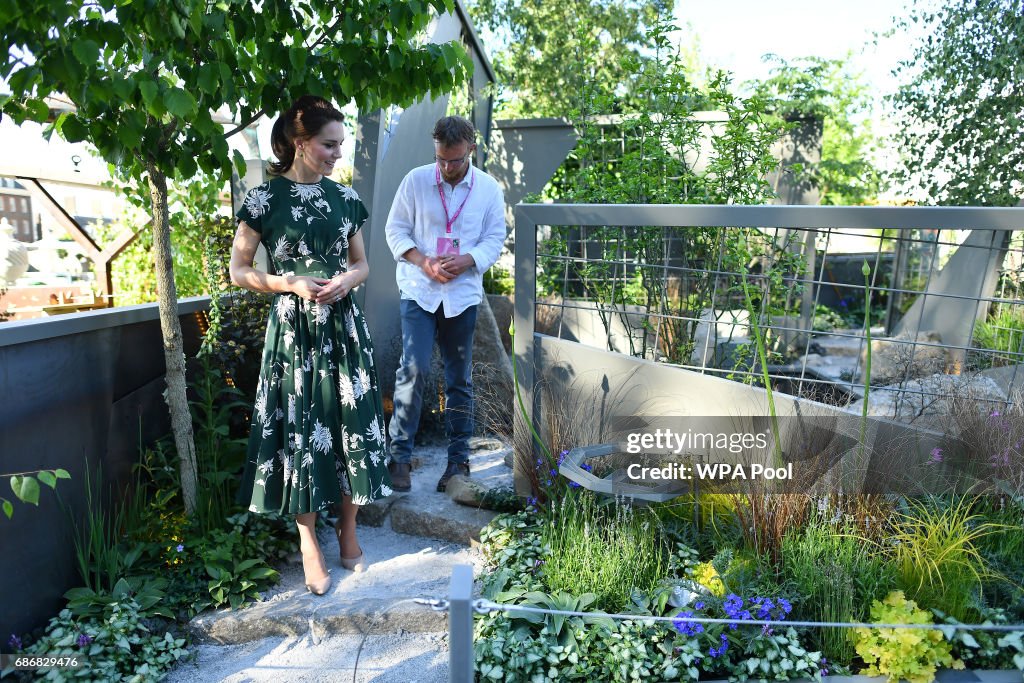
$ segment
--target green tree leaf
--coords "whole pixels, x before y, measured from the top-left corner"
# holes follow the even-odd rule
[[[71,47],[74,55],[83,65],[94,65],[98,62],[100,49],[99,45],[95,41],[88,39],[83,40],[78,40],[72,43]]]
[[[165,98],[165,102],[168,112],[181,119],[187,119],[195,115],[197,110],[197,102],[193,96],[187,92],[179,88],[173,88],[167,91]]]
[[[26,112],[29,119],[33,121],[41,123],[46,121],[49,117],[49,108],[43,100],[37,99],[31,99],[26,102]]]
[[[209,63],[201,66],[198,73],[197,83],[200,89],[204,92],[211,95],[215,95],[219,85],[220,75],[220,69],[217,64]]]
[[[56,477],[51,471],[43,470],[37,473],[37,477],[40,482],[48,486],[52,489],[55,489],[56,485]]]
[[[244,176],[247,169],[247,165],[242,154],[239,150],[235,149],[233,152],[233,162],[237,170],[237,172],[240,176]]]
[[[144,80],[138,84],[139,91],[141,92],[143,101],[149,111],[153,111],[153,108],[157,100],[157,96],[159,88],[156,82],[151,80]]]
[[[971,2],[946,1],[936,8],[934,3],[915,0],[908,16],[896,28],[906,30],[914,24],[913,33],[918,36],[913,56],[895,70],[903,82],[891,101],[899,124],[893,137],[901,152],[902,168],[895,177],[916,192],[917,201],[949,205],[1013,206],[1022,198],[1021,171],[1024,166],[1024,126],[1020,126],[1022,80],[1020,55],[1024,53],[1024,19],[1019,0],[978,0]]]
[[[12,476],[10,483],[11,487],[15,495],[23,502],[35,505],[38,505],[39,496],[40,490],[39,485],[35,478],[31,476]]]

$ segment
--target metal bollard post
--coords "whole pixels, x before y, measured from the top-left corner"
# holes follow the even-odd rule
[[[453,566],[450,587],[448,618],[449,630],[449,680],[453,683],[472,683],[474,679],[473,654],[473,611],[472,607],[473,571],[471,565],[460,565]]]

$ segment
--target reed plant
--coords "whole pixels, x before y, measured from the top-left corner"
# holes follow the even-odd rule
[[[615,612],[627,607],[634,589],[644,592],[653,590],[668,571],[668,555],[661,526],[656,515],[648,509],[610,500],[602,504],[592,493],[579,489],[571,489],[561,500],[551,507],[551,521],[543,526],[541,542],[549,548],[549,555],[543,566],[543,580],[550,594],[561,591],[576,595],[591,593],[597,595],[596,608]]]
[[[102,469],[98,464],[94,471],[86,460],[84,475],[84,495],[85,509],[80,513],[73,512],[66,504],[65,509],[71,521],[77,570],[85,586],[97,593],[110,593],[122,575],[125,563],[121,545],[121,532],[124,527],[124,508],[113,501],[109,496],[104,499]]]

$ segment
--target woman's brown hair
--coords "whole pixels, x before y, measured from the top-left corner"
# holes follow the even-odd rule
[[[344,115],[328,101],[318,96],[304,95],[298,99],[284,112],[279,116],[272,129],[271,138],[271,147],[278,161],[269,163],[270,172],[275,175],[280,175],[288,171],[293,165],[296,151],[295,140],[307,140],[317,135],[324,126],[333,121],[344,122]]]

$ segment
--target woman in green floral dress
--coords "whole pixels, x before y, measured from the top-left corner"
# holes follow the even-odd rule
[[[272,179],[247,193],[232,248],[231,281],[242,288],[274,295],[267,332],[240,499],[253,511],[294,514],[299,530],[307,589],[321,595],[330,587],[330,577],[314,531],[317,512],[338,503],[341,510],[336,528],[342,566],[361,572],[367,566],[356,537],[355,517],[359,506],[391,494],[381,401],[373,361],[373,352],[365,320],[349,293],[366,280],[369,271],[360,229],[368,214],[354,191],[329,179],[344,139],[343,115],[324,99],[305,95],[280,116],[272,131],[272,147],[280,162],[271,164]],[[268,249],[274,275],[255,270],[251,264],[260,242]]]

